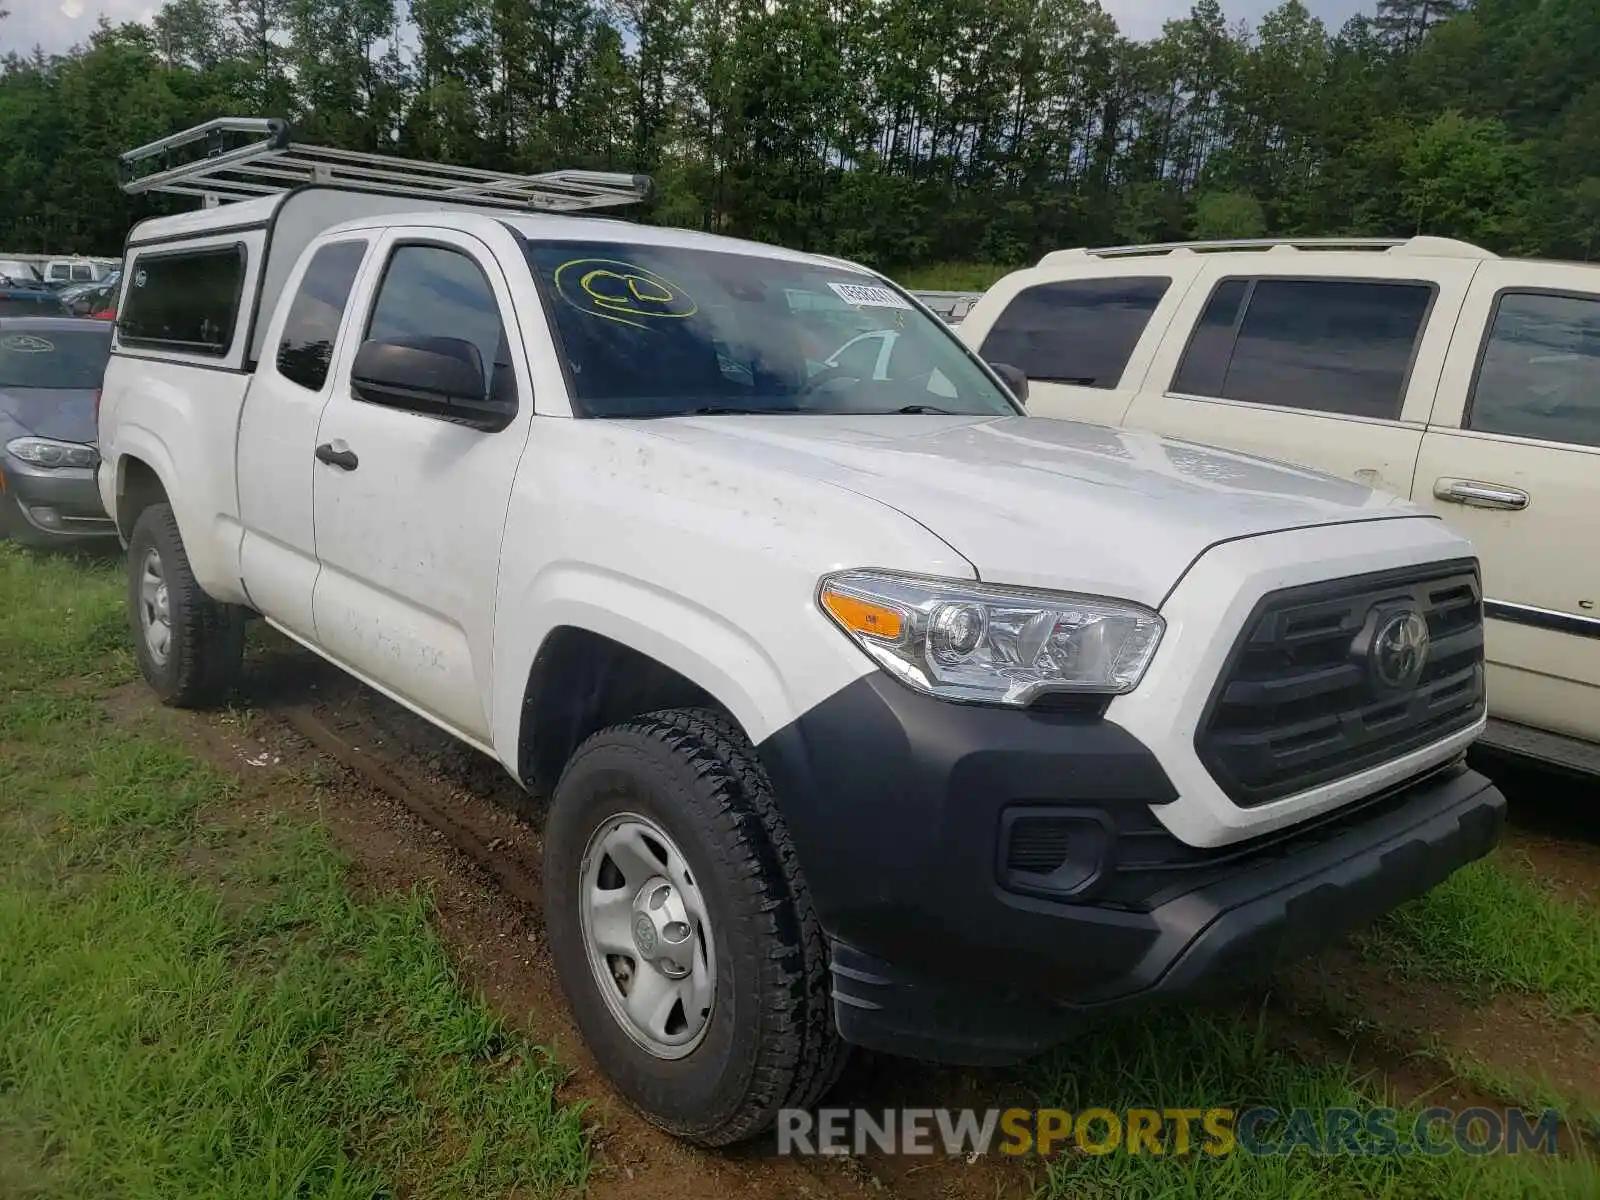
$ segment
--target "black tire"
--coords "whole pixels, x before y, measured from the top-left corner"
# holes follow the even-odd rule
[[[235,606],[219,603],[206,594],[194,578],[170,504],[160,503],[143,509],[129,537],[127,598],[136,654],[143,676],[164,704],[185,708],[206,708],[222,703],[241,674],[245,631],[243,611]],[[159,556],[167,590],[171,641],[164,661],[158,661],[147,644],[141,618],[141,583],[146,556],[153,550]]]
[[[584,1039],[611,1084],[650,1121],[686,1140],[707,1146],[726,1146],[757,1136],[773,1125],[781,1108],[814,1106],[838,1078],[848,1052],[833,1023],[826,943],[767,777],[748,741],[731,722],[709,711],[671,709],[600,731],[585,742],[569,762],[555,791],[545,830],[546,922],[559,977]],[[715,1002],[703,1041],[685,1057],[668,1061],[640,1048],[608,1010],[586,953],[579,914],[582,858],[591,837],[609,817],[633,811],[652,819],[675,840],[699,881],[711,917],[716,963]]]

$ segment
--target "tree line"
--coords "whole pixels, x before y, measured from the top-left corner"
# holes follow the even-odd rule
[[[67,55],[11,54],[0,63],[0,250],[115,253],[132,221],[180,201],[122,196],[115,183],[118,152],[217,115],[286,115],[303,139],[506,170],[580,166],[651,173],[658,190],[647,219],[846,255],[893,270],[946,261],[1016,264],[1056,247],[1224,236],[1428,233],[1469,239],[1496,250],[1588,259],[1600,249],[1600,7],[1589,0],[1386,0],[1334,31],[1289,0],[1252,26],[1230,20],[1217,0],[1201,0],[1151,42],[1130,41],[1095,0],[167,0],[149,24],[105,24]]]

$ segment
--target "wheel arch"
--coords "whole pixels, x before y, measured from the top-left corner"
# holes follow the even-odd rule
[[[565,624],[550,630],[528,670],[518,717],[517,776],[528,786],[549,795],[566,763],[584,741],[598,731],[657,710],[705,707],[738,721],[728,708],[701,684],[675,668],[627,644],[583,626]]]
[[[564,594],[528,597],[516,610],[540,616],[523,630],[499,621],[493,740],[502,760],[529,788],[548,793],[561,746],[569,753],[581,739],[602,726],[584,729],[602,714],[620,720],[665,707],[702,707],[727,715],[754,746],[793,719],[793,706],[775,662],[763,647],[721,615],[709,612],[683,597],[667,596],[636,581],[581,570],[546,585]],[[536,728],[554,717],[560,732]]]
[[[114,477],[114,509],[112,513],[119,533],[125,543],[128,539],[141,513],[153,504],[170,503],[170,495],[161,470],[141,454],[123,453],[116,459]]]

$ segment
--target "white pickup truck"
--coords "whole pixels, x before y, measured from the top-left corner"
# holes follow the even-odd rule
[[[1473,548],[1431,514],[1353,482],[1143,433],[1029,418],[998,370],[890,281],[849,263],[715,236],[542,211],[637,196],[633,181],[570,174],[519,180],[367,158],[321,159],[275,123],[232,121],[221,133],[261,139],[229,151],[212,128],[125,157],[126,185],[230,200],[133,229],[115,346],[100,406],[101,492],[129,550],[129,604],[142,672],[165,702],[197,706],[222,699],[240,667],[243,627],[252,614],[502,763],[523,785],[547,795],[545,919],[557,969],[585,1039],[617,1089],[661,1126],[706,1145],[749,1138],[828,1089],[849,1045],[964,1063],[1005,1063],[1074,1037],[1088,1012],[1231,985],[1425,891],[1496,844],[1505,800],[1462,760],[1485,720],[1481,593]],[[899,334],[884,372],[828,359],[874,327]],[[308,186],[249,201],[229,198],[280,187],[299,170]],[[208,158],[170,166],[197,137]]]

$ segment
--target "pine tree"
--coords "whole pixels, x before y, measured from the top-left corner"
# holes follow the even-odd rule
[[[1419,47],[1429,31],[1448,18],[1459,14],[1465,7],[1465,0],[1378,0],[1376,16],[1373,22],[1381,37],[1389,44],[1403,53],[1411,53]]]

